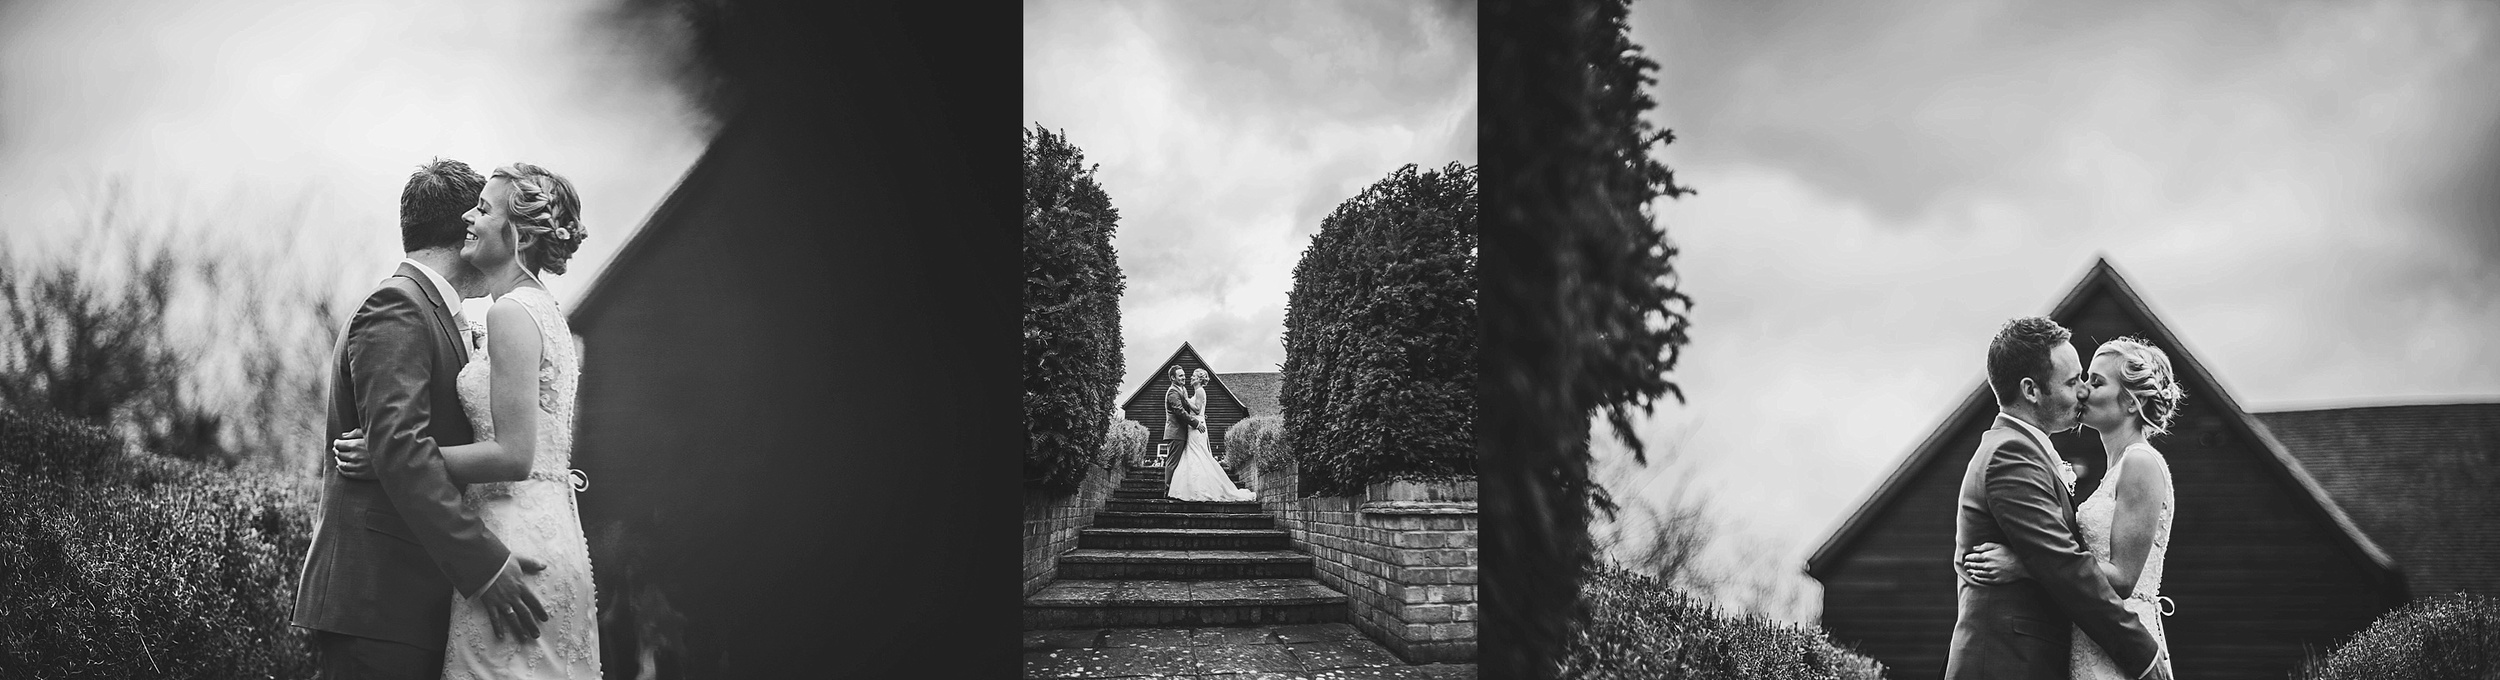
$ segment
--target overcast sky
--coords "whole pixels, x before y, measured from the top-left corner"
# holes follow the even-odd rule
[[[1476,164],[1477,90],[1475,5],[1402,1],[1234,2],[1032,2],[1024,4],[1023,110],[1026,123],[1063,131],[1100,170],[1096,177],[1122,215],[1115,243],[1127,285],[1122,307],[1127,374],[1119,396],[1124,397],[1186,340],[1220,372],[1273,371],[1283,362],[1282,323],[1293,268],[1322,217],[1401,165]]]
[[[1709,498],[1731,537],[1714,556],[1727,565],[1748,548],[1788,575],[1957,401],[1981,383],[1985,342],[2007,317],[2048,312],[2099,255],[2107,255],[2232,395],[2251,410],[2500,398],[2500,86],[2500,4],[2465,1],[2201,3],[1952,2],[1899,3],[1647,2],[1633,7],[1634,37],[1662,64],[1655,121],[1680,135],[1664,157],[1699,194],[1662,205],[1662,222],[1682,251],[1683,284],[1697,302],[1691,346],[1677,375],[1692,404],[1665,409],[1644,431],[1677,449],[1671,462],[1635,472],[1607,464],[1622,493],[1668,496],[1680,481]]]
[[[288,2],[236,0],[171,3],[146,0],[21,0],[0,4],[0,196],[11,208],[0,229],[23,248],[58,242],[92,207],[88,191],[105,177],[119,177],[144,219],[207,231],[221,242],[285,252],[306,276],[331,279],[350,299],[387,274],[399,256],[396,220],[398,192],[415,166],[438,154],[467,162],[482,173],[516,160],[545,166],[576,183],[589,236],[566,274],[547,281],[562,302],[571,303],[698,156],[713,127],[664,76],[683,52],[682,30],[618,31],[604,3],[567,0],[516,4],[483,0]]]

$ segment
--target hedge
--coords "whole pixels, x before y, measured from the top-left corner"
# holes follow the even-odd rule
[[[2398,680],[2500,677],[2500,600],[2463,592],[2418,600],[2385,615],[2322,658],[2308,660],[2293,676],[2305,680],[2340,680],[2351,679]]]
[[[1284,447],[1283,421],[1281,417],[1270,414],[1249,417],[1235,423],[1228,429],[1225,437],[1226,459],[1223,466],[1230,471],[1243,471],[1256,460],[1281,460]]]
[[[1130,467],[1142,466],[1148,462],[1148,457],[1153,454],[1156,442],[1146,427],[1139,423],[1123,418],[1115,418],[1111,423],[1104,439],[1101,457],[1103,461],[1126,461]]]
[[[123,456],[112,438],[69,432],[57,424],[0,411],[0,488],[0,665],[13,677],[307,677],[313,672],[309,635],[289,626],[298,570],[309,545],[317,489],[255,470],[226,470],[153,456]],[[60,460],[86,460],[83,466],[45,467]]]
[[[1476,386],[1478,337],[1476,271],[1477,169],[1453,163],[1433,173],[1405,165],[1336,208],[1324,221],[1296,266],[1285,321],[1281,398],[1287,447],[1305,475],[1305,493],[1336,495],[1355,493],[1368,484],[1399,479],[1429,480],[1472,477],[1476,470]]]
[[[1884,667],[1872,659],[1836,645],[1817,627],[1783,624],[1758,617],[1730,615],[1655,578],[1608,567],[1593,568],[1581,590],[1587,618],[1579,622],[1560,662],[1559,678],[1656,678],[1881,680]]]
[[[1023,268],[1023,406],[1027,436],[1024,471],[1026,484],[1062,492],[1073,491],[1099,459],[1123,369],[1119,300],[1125,285],[1111,241],[1119,216],[1078,149],[1061,136],[1037,125],[1024,131]]]

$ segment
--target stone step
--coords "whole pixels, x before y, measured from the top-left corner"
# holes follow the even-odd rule
[[[1194,513],[1172,512],[1106,512],[1097,512],[1092,526],[1108,528],[1200,528],[1223,529],[1275,529],[1275,517],[1262,513]]]
[[[1080,529],[1077,548],[1173,550],[1289,550],[1288,532],[1281,529],[1179,529],[1157,528],[1095,528]]]
[[[1312,557],[1287,550],[1244,551],[1240,550],[1124,550],[1079,548],[1062,554],[1058,562],[1058,579],[1138,579],[1191,580],[1286,578],[1313,578]]]
[[[1337,622],[1347,620],[1347,597],[1309,578],[1274,579],[1154,580],[1060,579],[1046,586],[1024,601],[1023,621],[1026,629],[1068,628],[1220,626]]]
[[[1163,498],[1148,500],[1111,498],[1102,510],[1112,512],[1186,513],[1256,513],[1262,510],[1260,504],[1254,501],[1236,502],[1194,502]]]

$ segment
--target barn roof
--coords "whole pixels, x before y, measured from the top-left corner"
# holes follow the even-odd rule
[[[2264,424],[2239,407],[2218,378],[2205,368],[2106,258],[2100,258],[2048,316],[2064,324],[2072,324],[2087,304],[2109,296],[2140,321],[2149,342],[2166,349],[2183,381],[2209,386],[2201,396],[2232,417],[2224,417],[2225,425],[2262,448],[2261,463],[2334,529],[2341,542],[2376,568],[2386,580],[2397,577],[2393,560],[2350,517]],[[1848,554],[1884,508],[1896,501],[1912,484],[1918,472],[1941,454],[1954,437],[1955,426],[1979,412],[1995,410],[1994,400],[1983,380],[1894,470],[1809,558],[1807,571],[1821,579],[1838,560]]]
[[[1244,406],[1252,416],[1267,415],[1281,416],[1280,392],[1281,388],[1281,372],[1245,372],[1216,374],[1217,379],[1228,385],[1231,392]]]
[[[2500,495],[2490,491],[2500,487],[2500,403],[2457,403],[2286,411],[2255,414],[2373,539],[2386,548],[2404,569],[2408,586],[2415,597],[2462,591],[2500,596]]]
[[[670,238],[676,230],[684,229],[687,222],[678,216],[697,200],[695,187],[699,178],[706,178],[718,172],[717,168],[730,161],[725,158],[732,140],[743,140],[753,126],[743,118],[735,118],[725,124],[706,145],[705,150],[687,169],[642,224],[591,280],[569,316],[569,323],[578,329],[595,325],[608,309],[618,304],[610,290],[619,287],[613,282],[642,269],[642,261],[653,256],[658,242]]]
[[[1158,365],[1132,394],[1121,402],[1120,409],[1124,412],[1131,412],[1151,396],[1153,408],[1160,408],[1161,389],[1168,380],[1165,375],[1169,367],[1188,359],[1188,364],[1207,368],[1210,375],[1209,398],[1213,399],[1220,395],[1246,405],[1239,392],[1234,392],[1226,376],[1242,374],[1221,374],[1213,370],[1189,343],[1185,342],[1166,360]]]

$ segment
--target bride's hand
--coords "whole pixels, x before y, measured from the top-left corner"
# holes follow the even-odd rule
[[[334,462],[342,476],[350,479],[365,480],[375,479],[365,446],[365,434],[361,427],[341,435],[332,444]]]
[[[2003,545],[1994,543],[1981,543],[1963,556],[1960,566],[1975,582],[1992,586],[2009,584],[2028,577],[2027,571],[2018,557]]]

